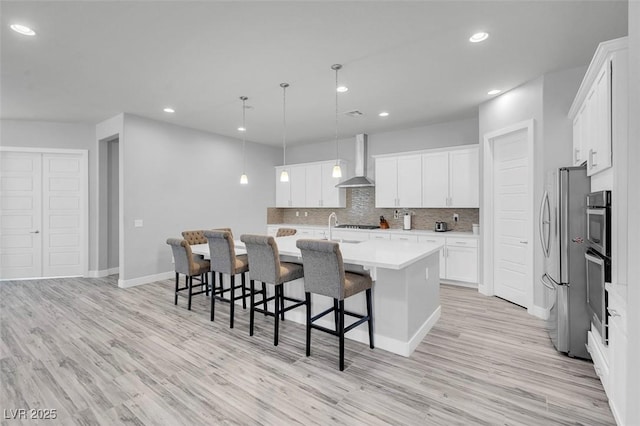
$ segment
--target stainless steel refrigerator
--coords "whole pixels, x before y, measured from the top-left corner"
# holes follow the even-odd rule
[[[590,317],[587,310],[586,275],[585,253],[588,247],[586,235],[586,196],[590,191],[590,182],[586,172],[586,167],[565,167],[548,173],[539,216],[540,237],[544,254],[544,273],[541,278],[542,284],[549,289],[551,300],[551,307],[547,326],[550,337],[556,349],[572,357],[590,358],[586,349],[587,335],[590,325]]]

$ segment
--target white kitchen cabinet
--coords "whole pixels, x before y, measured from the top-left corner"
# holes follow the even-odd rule
[[[609,323],[608,321],[609,363],[609,378],[607,392],[609,399],[609,403],[613,414],[618,424],[622,425],[627,424],[626,419],[626,415],[628,402],[626,393],[628,356],[627,349],[628,345],[627,328],[626,302],[625,298],[614,290],[615,285],[607,284]]]
[[[440,254],[439,258],[440,262],[439,264],[440,274],[439,274],[441,279],[446,279],[446,260],[445,256],[446,238],[442,237],[428,236],[419,236],[418,242],[433,243],[442,244],[443,248],[440,250]]]
[[[588,131],[587,127],[589,123],[589,120],[587,116],[587,110],[586,105],[582,105],[580,111],[573,121],[573,166],[581,166],[586,160],[585,151],[586,143],[586,139],[588,136]]]
[[[449,198],[449,153],[445,151],[426,154],[422,154],[422,206],[432,208],[440,208],[448,206]]]
[[[627,38],[622,38],[600,43],[588,69],[569,112],[569,116],[573,121],[573,155],[572,162],[575,166],[587,162],[587,174],[591,176],[610,168],[612,164],[612,148],[613,138],[617,138],[616,126],[621,126],[626,130],[624,126],[627,103]]]
[[[289,173],[291,193],[291,198],[290,207],[306,207],[306,167],[301,165],[292,165]]]
[[[388,207],[394,207],[413,208],[422,206],[421,181],[421,174],[422,168],[420,155],[412,155],[410,156],[404,156],[377,158],[375,163],[376,171],[376,199],[375,203],[377,208]]]
[[[334,228],[332,231],[332,239],[336,240],[357,241],[365,241],[369,239],[368,233],[365,232],[351,231],[336,229]]]
[[[449,151],[449,207],[472,208],[479,208],[479,148],[475,147],[469,149]]]
[[[404,233],[402,234],[391,234],[390,237],[391,240],[399,241],[418,242],[418,237],[419,236],[410,234]]]
[[[478,247],[477,249],[478,240],[474,238],[452,237],[447,237],[445,250],[446,266],[446,279],[471,283],[478,283]]]
[[[478,146],[466,149],[460,149],[422,154],[422,207],[433,208],[451,207],[470,208],[479,208],[479,151]]]
[[[345,190],[334,186],[341,180],[332,177],[332,171],[335,161],[295,164],[293,165],[276,167],[276,207],[291,207],[302,208],[307,207],[311,208],[316,207],[341,208],[346,207],[346,199]],[[287,169],[289,176],[289,182],[280,182],[280,174],[283,169]],[[347,164],[344,160],[339,160],[341,167],[346,170]]]

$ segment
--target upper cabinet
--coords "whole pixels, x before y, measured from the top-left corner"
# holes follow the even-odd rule
[[[375,158],[376,182],[376,207],[381,208],[395,207],[412,208],[420,207],[433,208],[459,207],[464,208],[479,208],[479,150],[477,145],[473,145],[445,150],[441,149],[426,151],[409,155],[383,156]]]
[[[583,80],[570,110],[569,115],[573,122],[573,165],[580,165],[587,162],[587,174],[590,176],[612,167],[612,138],[616,137],[615,126],[621,114],[626,114],[625,105],[626,95],[625,91],[627,75],[626,57],[627,53],[627,38],[621,38],[600,44]]]
[[[468,148],[422,154],[422,207],[435,208],[455,207],[466,208],[479,208],[479,146]]]
[[[342,180],[331,176],[335,160],[323,162],[298,164],[287,166],[276,166],[276,207],[291,207],[302,208],[321,207],[342,208],[346,206],[345,190],[334,187]],[[286,169],[289,175],[289,182],[280,182],[280,176],[283,169]],[[346,170],[346,162],[339,160],[342,170]]]
[[[375,163],[376,182],[375,191],[375,203],[377,208],[392,207],[414,208],[422,206],[421,173],[422,168],[420,155],[398,156],[376,158]]]

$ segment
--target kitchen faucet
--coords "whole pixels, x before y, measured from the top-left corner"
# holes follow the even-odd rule
[[[331,220],[332,218],[335,219],[335,225],[336,227],[338,225],[338,221],[337,216],[335,212],[333,212],[329,215],[328,222],[328,232],[329,232],[328,236],[328,240],[331,241],[332,241],[332,231]]]

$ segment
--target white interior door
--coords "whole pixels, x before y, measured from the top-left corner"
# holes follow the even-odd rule
[[[496,137],[493,141],[494,166],[493,170],[494,224],[494,245],[493,249],[494,259],[494,294],[521,306],[528,307],[527,291],[530,286],[532,277],[528,276],[530,257],[528,253],[528,244],[533,244],[528,239],[532,225],[531,216],[528,207],[531,196],[528,179],[529,167],[527,129]]]
[[[41,218],[42,212],[41,169],[41,154],[34,153],[0,152],[0,234],[0,279],[10,279],[36,277],[42,276],[42,241]]]
[[[46,277],[83,275],[83,258],[85,254],[83,247],[84,230],[86,226],[83,222],[85,205],[84,200],[84,178],[82,157],[78,155],[50,154],[44,154],[42,158],[42,179],[43,219],[42,245],[43,251],[42,276]]]

